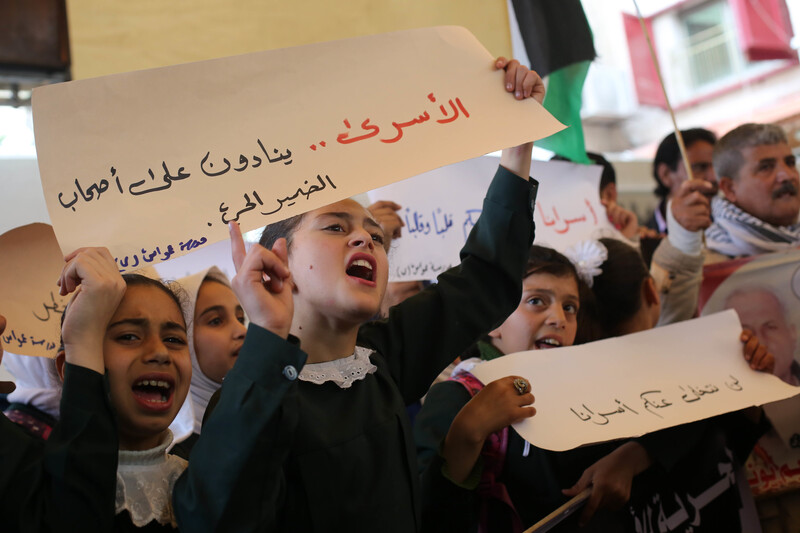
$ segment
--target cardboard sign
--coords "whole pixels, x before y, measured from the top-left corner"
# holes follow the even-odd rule
[[[55,357],[60,343],[60,323],[62,314],[71,296],[60,296],[56,283],[65,264],[51,225],[35,223],[10,230],[0,236],[0,313],[8,319],[6,329],[0,337],[6,349],[16,354]]]
[[[494,69],[493,58],[464,27],[439,27],[348,39],[52,85],[33,90],[33,113],[40,170],[47,207],[61,248],[67,253],[80,246],[108,246],[123,271],[166,260],[228,237],[226,223],[236,221],[247,231],[434,168],[550,135],[564,127],[531,98],[521,102],[503,89],[503,72]]]
[[[751,370],[744,358],[740,337],[741,327],[735,312],[729,311],[633,334],[582,345],[546,350],[537,350],[508,355],[477,365],[472,371],[484,384],[509,375],[518,375],[528,379],[535,397],[536,416],[512,426],[522,437],[538,447],[556,451],[568,450],[582,445],[635,436],[753,406],[785,399],[800,394],[800,388],[788,385],[772,375]]]

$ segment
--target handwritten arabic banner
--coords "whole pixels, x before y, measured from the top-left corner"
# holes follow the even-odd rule
[[[635,436],[745,408],[788,398],[800,393],[800,387],[793,387],[768,374],[751,370],[743,358],[740,337],[741,328],[736,312],[729,311],[625,336],[577,346],[512,354],[476,366],[472,371],[484,384],[508,375],[519,375],[529,380],[535,398],[536,416],[513,426],[521,436],[538,447],[556,451],[568,450],[582,445]]]
[[[404,207],[399,213],[404,221],[403,236],[393,242],[390,260],[390,281],[404,281],[433,279],[441,272],[459,263],[459,252],[470,230],[481,213],[485,193],[499,164],[499,157],[484,156],[444,167],[368,192],[370,201],[393,200]],[[607,219],[605,209],[600,202],[598,193],[601,167],[582,165],[559,161],[534,161],[531,172],[540,183],[534,214],[536,229],[535,242],[562,250],[579,241],[600,236],[620,236]]]
[[[225,240],[203,247],[189,254],[181,256],[173,260],[157,264],[154,268],[160,278],[164,280],[176,280],[207,269],[211,266],[215,266],[230,279],[234,276],[236,272],[232,261],[230,240]]]
[[[52,226],[46,224],[35,223],[17,228],[0,235],[0,313],[7,318],[7,327],[1,337],[5,348],[16,354],[55,357],[60,341],[60,320],[69,297],[60,297],[56,283],[64,263]]]
[[[33,109],[39,166],[47,205],[62,251],[89,245],[108,245],[123,270],[181,255],[201,246],[227,238],[226,222],[237,219],[246,231],[447,164],[550,135],[564,127],[531,98],[520,103],[502,89],[503,73],[493,69],[493,58],[465,28],[437,27],[343,40],[57,84],[34,90]]]

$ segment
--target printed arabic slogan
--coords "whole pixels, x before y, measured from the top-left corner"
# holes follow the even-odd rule
[[[775,374],[785,381],[800,385],[800,343],[797,338],[800,327],[800,250],[796,250],[754,256],[713,264],[706,266],[699,299],[703,315],[726,309],[735,309],[744,327],[754,331],[775,357]],[[767,496],[800,489],[800,396],[766,405],[764,410],[773,428],[760,439],[746,463],[747,478],[755,496]]]
[[[549,135],[564,128],[532,99],[520,102],[502,89],[502,72],[493,69],[493,58],[465,28],[439,27],[356,38],[64,83],[34,90],[33,109],[38,158],[46,202],[62,250],[68,252],[80,246],[107,245],[123,270],[165,260],[228,237],[226,223],[237,220],[246,231],[434,168]]]
[[[521,352],[480,364],[471,372],[485,383],[510,375],[519,375],[529,380],[535,399],[537,415],[513,426],[521,436],[538,447],[556,451],[568,450],[582,445],[635,436],[745,408],[788,398],[800,394],[800,388],[788,385],[772,375],[751,370],[743,358],[740,337],[741,327],[735,312],[727,311],[712,315],[626,336],[582,345],[549,350]]]
[[[46,224],[36,223],[13,229],[0,236],[0,313],[7,318],[7,326],[1,337],[5,349],[15,354],[50,357],[55,357],[60,341],[60,320],[69,297],[60,297],[56,283],[64,263],[52,226]]]
[[[370,201],[391,200],[404,207],[399,213],[405,224],[402,238],[393,241],[390,260],[390,281],[427,280],[437,278],[438,274],[459,263],[459,252],[469,232],[481,213],[483,199],[499,162],[499,157],[483,156],[444,167],[368,192]],[[536,229],[535,242],[562,250],[579,241],[604,236],[622,238],[609,222],[604,208],[600,202],[598,191],[601,167],[558,161],[533,161],[531,174],[540,182],[534,214]]]

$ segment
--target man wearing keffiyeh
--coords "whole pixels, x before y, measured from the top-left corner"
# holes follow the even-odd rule
[[[800,246],[800,177],[793,154],[785,134],[779,126],[768,124],[743,124],[721,138],[715,147],[713,159],[723,197],[715,198],[711,204],[713,223],[706,231],[706,245],[709,250],[729,257],[774,252]]]
[[[668,235],[659,245],[653,255],[651,273],[661,294],[661,315],[659,326],[693,318],[696,313],[699,292],[703,277],[703,265],[733,258],[789,250],[800,246],[800,175],[785,133],[777,125],[749,123],[739,126],[722,137],[714,146],[713,161],[722,195],[709,201],[710,188],[707,183],[697,179],[684,182],[667,208]],[[703,229],[705,233],[705,253],[703,242]]]

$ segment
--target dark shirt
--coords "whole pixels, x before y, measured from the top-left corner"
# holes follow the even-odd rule
[[[645,226],[656,231],[660,234],[666,235],[667,233],[666,215],[667,199],[663,198],[659,202],[651,217],[646,222]]]
[[[117,431],[103,375],[85,368],[67,364],[61,403],[61,419],[46,442],[31,436],[5,417],[0,415],[0,511],[3,532],[112,531],[115,512],[116,475],[118,450]]]

